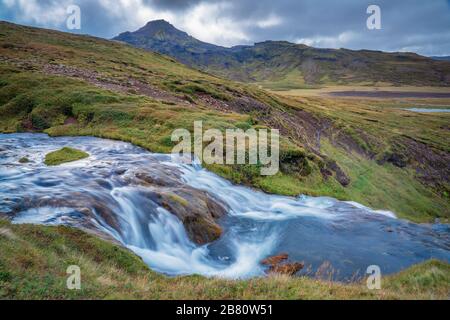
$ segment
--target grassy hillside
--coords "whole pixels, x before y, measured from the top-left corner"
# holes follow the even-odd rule
[[[254,186],[269,192],[291,195],[302,193],[313,195],[327,195],[346,200],[355,200],[378,209],[392,209],[400,216],[416,221],[431,221],[437,216],[447,220],[450,215],[448,159],[448,117],[433,117],[429,124],[405,114],[390,113],[388,108],[368,105],[366,101],[355,102],[310,98],[294,99],[272,95],[255,87],[218,78],[189,68],[165,56],[140,50],[118,43],[91,37],[0,23],[0,132],[29,131],[46,132],[52,135],[90,135],[127,141],[156,152],[170,152],[173,146],[169,136],[175,128],[193,129],[193,121],[204,120],[204,128],[248,128],[272,127],[280,129],[282,134],[281,172],[274,177],[260,177],[258,166],[208,166],[211,170],[235,182]],[[423,161],[414,161],[418,154]]]
[[[142,28],[134,32],[126,32],[116,37],[115,40],[122,41],[137,47],[169,55],[184,63],[201,69],[216,75],[239,81],[259,83],[266,88],[282,90],[308,87],[312,85],[337,84],[341,85],[348,84],[371,85],[379,84],[402,85],[419,85],[446,86],[450,85],[450,63],[446,61],[440,61],[410,53],[386,53],[378,51],[361,50],[357,51],[344,49],[320,49],[284,41],[269,41],[258,43],[252,46],[238,46],[230,48],[226,48],[202,42],[177,29],[167,22],[159,20],[150,22]]]
[[[364,283],[345,284],[300,277],[273,276],[243,281],[234,281],[215,279],[209,279],[199,276],[191,276],[170,278],[156,273],[148,269],[142,261],[130,252],[116,245],[104,241],[77,230],[65,227],[49,227],[26,225],[12,225],[0,219],[0,298],[17,299],[209,299],[447,299],[450,292],[450,265],[437,261],[430,261],[413,267],[393,276],[382,277],[382,290],[368,290]],[[81,270],[81,290],[68,290],[66,286],[67,277],[66,270],[69,265],[78,265]]]

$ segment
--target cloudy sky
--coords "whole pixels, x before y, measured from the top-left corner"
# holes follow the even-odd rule
[[[0,19],[22,24],[44,27],[66,31],[67,7],[73,3],[81,7],[81,29],[75,32],[110,38],[124,31],[134,31],[150,20],[165,19],[180,29],[203,41],[225,46],[247,44],[267,40],[286,40],[318,47],[360,49],[371,49],[389,51],[413,51],[425,55],[450,55],[450,0],[261,0],[0,0]],[[370,4],[378,5],[381,9],[381,30],[369,30],[366,25],[366,21],[369,16],[366,11]]]

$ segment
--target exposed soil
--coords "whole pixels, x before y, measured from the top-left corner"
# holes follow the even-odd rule
[[[81,69],[67,66],[60,64],[57,65],[53,64],[45,64],[42,70],[47,74],[58,75],[82,79],[98,87],[116,92],[138,94],[147,96],[159,100],[183,104],[187,103],[186,101],[175,95],[169,93],[149,84],[137,80],[130,77],[125,83],[111,78],[106,77],[94,71]]]
[[[414,140],[410,137],[400,137],[397,143],[403,146],[403,150],[397,153],[394,153],[388,161],[399,167],[410,166],[416,170],[418,178],[425,184],[434,188],[441,192],[444,191],[449,192],[450,178],[450,154],[441,150],[437,150],[419,141]]]

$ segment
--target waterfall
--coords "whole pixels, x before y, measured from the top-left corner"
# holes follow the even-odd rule
[[[228,278],[245,278],[264,275],[264,269],[260,263],[263,258],[286,251],[293,260],[305,262],[314,272],[325,262],[329,262],[336,271],[336,279],[350,279],[356,272],[364,273],[368,265],[379,265],[384,273],[396,272],[410,265],[432,258],[450,261],[450,232],[447,224],[420,225],[397,219],[393,213],[385,210],[373,210],[355,202],[346,202],[327,197],[288,197],[268,194],[243,186],[237,186],[204,169],[197,163],[190,165],[167,155],[153,154],[127,143],[88,137],[65,137],[53,138],[40,134],[0,134],[0,183],[0,211],[11,216],[13,223],[27,223],[51,225],[66,225],[83,228],[92,228],[113,238],[138,255],[153,270],[169,275],[197,274]],[[221,238],[209,244],[199,245],[192,241],[179,218],[154,200],[150,186],[133,183],[133,178],[141,169],[156,172],[175,172],[176,186],[185,186],[208,193],[227,207],[227,215],[218,221],[224,231]],[[45,154],[65,146],[70,146],[89,152],[90,158],[56,167],[48,167],[43,164]],[[19,164],[18,159],[26,155],[31,161],[26,164]]]

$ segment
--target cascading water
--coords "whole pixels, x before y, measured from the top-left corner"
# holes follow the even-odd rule
[[[189,165],[178,162],[167,155],[153,154],[127,143],[88,137],[65,137],[53,138],[40,134],[0,135],[0,212],[10,217],[14,223],[29,223],[53,225],[63,224],[83,228],[94,229],[115,239],[138,255],[154,270],[171,275],[194,274],[232,278],[241,278],[261,275],[265,272],[260,262],[264,257],[286,251],[292,260],[303,261],[315,271],[326,261],[335,269],[335,279],[350,279],[358,270],[362,275],[369,265],[379,265],[383,273],[390,273],[430,258],[450,261],[450,230],[448,225],[440,224],[419,225],[398,219],[389,211],[374,211],[357,203],[340,201],[324,197],[286,197],[266,194],[249,188],[234,185],[195,164]],[[179,219],[154,201],[147,187],[130,183],[131,177],[142,168],[157,171],[177,171],[177,183],[206,191],[228,206],[228,214],[219,221],[225,232],[220,239],[208,245],[199,246],[192,242]],[[65,146],[83,149],[91,155],[88,159],[49,168],[42,163],[45,154]],[[31,161],[22,165],[17,161],[26,155]]]

